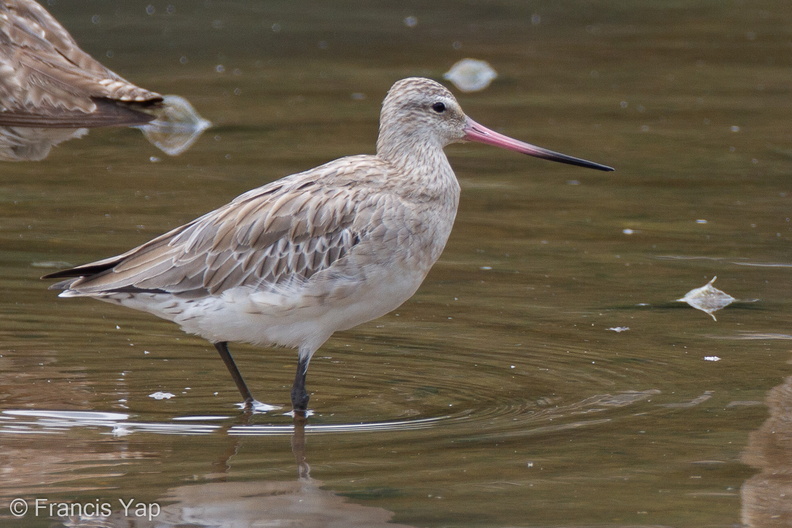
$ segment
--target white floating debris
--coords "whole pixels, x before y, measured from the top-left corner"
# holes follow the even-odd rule
[[[406,27],[413,28],[417,26],[418,22],[418,21],[417,17],[413,16],[408,16],[403,19],[403,22]]]
[[[155,119],[145,125],[139,126],[146,139],[168,155],[175,156],[187,150],[200,136],[205,130],[212,126],[211,122],[202,118],[187,100],[179,96],[167,95],[163,97],[162,106],[157,110]]]
[[[626,228],[622,230],[622,233],[626,235],[631,235],[637,233],[637,231],[630,228]]]
[[[461,60],[454,64],[450,70],[444,74],[444,78],[450,81],[460,90],[464,92],[473,92],[482,90],[488,87],[492,81],[497,77],[496,71],[485,61],[467,58]]]
[[[613,327],[606,329],[609,331],[613,331],[617,333],[619,333],[624,332],[630,330],[630,328],[625,326],[620,326],[618,327]]]
[[[149,395],[149,397],[154,399],[156,400],[160,400],[169,399],[175,396],[174,394],[167,392],[158,391]]]
[[[717,356],[705,356],[704,359],[706,361],[711,361],[716,362],[721,360],[721,358]]]
[[[717,322],[714,312],[726,307],[736,301],[737,299],[716,288],[712,285],[717,278],[715,275],[705,286],[691,290],[682,298],[676,300],[679,302],[684,302],[695,308],[709,314]]]

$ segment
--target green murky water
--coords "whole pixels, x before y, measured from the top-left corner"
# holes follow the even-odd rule
[[[94,130],[85,138],[61,144],[45,162],[0,164],[0,517],[4,526],[367,526],[395,523],[415,527],[779,527],[792,525],[792,457],[790,340],[792,208],[790,110],[792,14],[782,1],[606,2],[105,2],[56,2],[50,8],[87,51],[130,80],[159,92],[183,95],[214,125],[190,151],[173,159],[157,151],[135,130]],[[88,300],[60,299],[37,277],[65,263],[76,264],[116,254],[197,216],[258,185],[343,155],[373,152],[380,101],[395,79],[418,74],[437,79],[464,56],[487,60],[500,76],[486,91],[458,96],[472,118],[517,138],[617,167],[609,174],[557,165],[478,145],[457,145],[446,149],[464,189],[459,216],[446,252],[416,296],[395,313],[332,338],[313,360],[309,379],[314,415],[296,434],[283,410],[247,418],[238,413],[236,388],[210,345],[154,317]],[[234,353],[256,396],[270,404],[287,405],[295,353],[237,345]],[[716,286],[742,301],[716,313],[717,320],[674,300],[715,277]],[[29,511],[17,518],[11,512],[13,498],[25,499]]]

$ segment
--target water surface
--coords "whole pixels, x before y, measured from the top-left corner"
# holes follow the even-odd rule
[[[258,526],[298,521],[303,526],[356,526],[491,527],[673,526],[678,527],[788,526],[792,433],[789,429],[790,261],[789,32],[792,16],[784,2],[511,2],[201,2],[104,2],[55,3],[49,7],[84,48],[124,77],[156,91],[182,95],[215,125],[184,155],[168,158],[132,129],[91,131],[85,138],[61,144],[44,162],[0,164],[0,460],[0,515],[8,526],[96,526],[97,516],[52,515],[39,504],[112,505],[103,526]],[[151,316],[89,300],[59,299],[38,277],[59,267],[114,255],[231,200],[245,190],[343,155],[373,152],[380,101],[394,80],[417,74],[438,79],[464,56],[487,60],[500,75],[485,92],[458,94],[462,107],[477,121],[520,139],[617,167],[608,174],[550,163],[479,145],[455,145],[446,149],[464,190],[459,215],[447,249],[415,297],[392,314],[334,337],[315,355],[308,380],[314,414],[297,433],[285,412],[296,359],[294,352],[235,345],[237,361],[258,399],[283,408],[247,418],[238,411],[236,389],[211,345]],[[742,300],[716,313],[718,321],[675,300],[714,277],[718,288]],[[18,519],[9,510],[14,498],[25,498],[31,509]],[[123,511],[131,499],[143,509]]]

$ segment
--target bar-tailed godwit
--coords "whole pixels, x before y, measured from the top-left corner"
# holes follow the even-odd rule
[[[426,78],[408,78],[393,84],[382,106],[376,154],[345,157],[307,171],[294,174],[242,194],[230,203],[123,254],[56,273],[43,278],[67,278],[51,287],[62,290],[61,297],[91,297],[148,312],[179,324],[184,331],[204,337],[215,345],[249,408],[255,402],[227,347],[229,341],[297,348],[299,360],[291,394],[293,410],[304,411],[310,398],[304,386],[309,362],[318,348],[336,331],[348,329],[381,316],[398,307],[414,294],[443,250],[456,215],[460,188],[442,148],[454,142],[475,141],[554,161],[607,171],[610,167],[543,149],[496,133],[469,119],[446,87]]]

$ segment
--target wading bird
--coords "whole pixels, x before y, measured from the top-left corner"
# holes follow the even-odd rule
[[[446,87],[426,78],[408,78],[395,83],[383,102],[376,155],[349,156],[276,181],[242,194],[230,203],[123,254],[45,276],[50,279],[67,278],[51,287],[62,290],[61,297],[91,297],[148,312],[179,324],[184,331],[203,337],[213,343],[229,370],[248,408],[255,402],[227,347],[229,341],[297,348],[299,360],[291,394],[294,411],[304,411],[310,399],[304,384],[312,355],[335,331],[348,329],[394,310],[414,294],[446,245],[457,210],[460,188],[443,150],[448,144],[467,141],[479,142],[554,161],[606,171],[612,168],[543,149],[493,132],[467,117]]]

